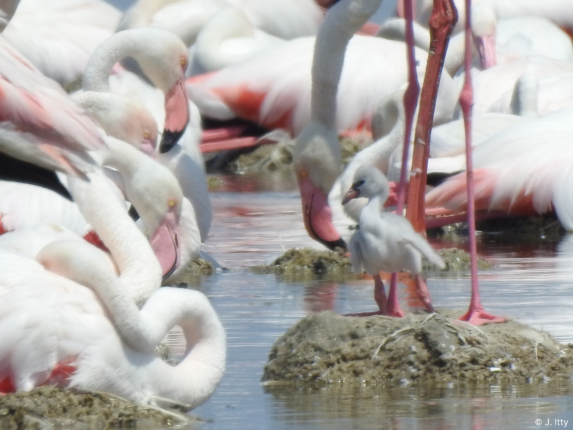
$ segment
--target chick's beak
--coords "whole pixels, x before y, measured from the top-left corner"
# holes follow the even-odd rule
[[[352,186],[347,192],[343,198],[342,201],[342,205],[348,204],[347,203],[351,200],[357,198],[360,196],[360,192],[358,188]]]

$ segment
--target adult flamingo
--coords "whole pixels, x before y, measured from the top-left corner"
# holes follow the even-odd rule
[[[124,58],[129,56],[136,60],[146,75],[156,87],[164,93],[165,120],[161,142],[159,148],[159,152],[167,152],[177,143],[185,131],[189,120],[189,111],[187,95],[184,86],[184,71],[188,62],[185,45],[172,33],[163,29],[147,27],[128,30],[117,33],[108,39],[97,48],[92,55],[86,67],[83,79],[83,90],[90,91],[108,92],[110,89],[109,76],[115,64]]]
[[[113,34],[121,17],[121,13],[107,2],[100,0],[57,0],[48,2],[40,0],[22,0],[9,24],[2,34],[13,46],[45,75],[63,84],[71,83],[81,76],[92,52],[105,40]]]
[[[482,142],[474,150],[476,202],[476,211],[497,211],[511,215],[535,215],[554,210],[562,225],[568,230],[573,230],[573,209],[570,203],[570,194],[571,150],[569,142],[573,134],[573,110],[567,109],[533,120],[528,121],[501,132]],[[467,199],[462,192],[466,182],[462,173],[451,178],[428,193],[426,197],[427,207],[435,212],[447,212],[438,208],[445,208],[450,212],[465,211]]]
[[[539,17],[521,17],[498,20],[492,10],[486,7],[478,7],[473,10],[479,13],[478,18],[472,22],[472,36],[474,44],[473,52],[476,59],[475,66],[486,69],[495,65],[520,60],[532,55],[542,56],[556,61],[570,61],[573,57],[573,47],[567,34],[554,24],[546,19]],[[450,39],[444,65],[449,74],[453,76],[462,68],[464,57],[464,36],[461,32]],[[405,40],[404,18],[393,18],[382,24],[377,35],[393,40]],[[429,31],[414,21],[414,39],[416,46],[428,50],[430,43]]]
[[[175,178],[168,170],[126,143],[107,137],[107,142],[110,150],[98,154],[101,164],[116,168],[122,175],[127,197],[140,214],[149,238],[141,232],[127,213],[123,197],[112,188],[109,180],[101,169],[88,174],[89,181],[68,177],[68,185],[70,192],[84,217],[109,251],[124,283],[135,301],[140,304],[156,289],[161,285],[162,278],[167,278],[177,269],[182,261],[188,262],[191,258],[187,254],[197,252],[199,247],[199,237],[194,218],[194,212],[189,202],[183,198],[180,188]],[[15,237],[21,230],[3,235],[2,240]]]
[[[188,79],[187,84],[189,95],[205,116],[227,121],[237,116],[257,123],[268,129],[283,128],[295,136],[310,122],[311,96],[311,65],[313,61],[313,53],[319,49],[332,50],[333,42],[327,43],[320,49],[316,38],[299,38],[240,64],[228,67],[217,72]],[[344,52],[344,62],[336,95],[335,130],[339,133],[346,131],[369,129],[372,113],[381,99],[406,83],[407,77],[407,68],[404,43],[358,35],[350,39]],[[439,98],[444,107],[448,105],[451,113],[455,104],[456,90],[450,77],[445,75],[441,77]],[[423,77],[427,54],[418,48],[416,52],[418,77]],[[379,52],[377,56],[372,57],[371,52]],[[368,67],[360,66],[368,63]]]
[[[182,260],[180,265],[165,282],[171,282],[190,261],[198,256],[199,252],[197,244],[207,239],[212,217],[211,207],[200,152],[196,150],[194,158],[190,155],[190,151],[184,149],[178,144],[167,153],[157,153],[155,145],[157,135],[157,131],[154,120],[147,110],[137,103],[124,96],[112,93],[87,91],[79,93],[74,97],[90,116],[104,128],[107,134],[127,142],[170,170],[177,179],[184,195],[192,206],[194,218],[201,237],[189,242],[183,238],[179,238],[191,245],[191,249],[182,250]],[[181,141],[186,142],[187,131]],[[124,189],[125,185],[119,187]]]
[[[332,1],[326,0],[276,0],[271,5],[263,0],[159,0],[138,0],[125,14],[120,24],[120,29],[125,29],[151,25],[169,29],[182,38],[188,46],[192,45],[199,32],[212,16],[223,8],[229,6],[240,8],[247,16],[250,22],[260,30],[277,37],[284,39],[289,39],[316,34],[323,18],[324,13],[321,7],[327,7]]]
[[[555,23],[569,32],[573,29],[573,4],[567,0],[551,0],[540,2],[533,0],[509,0],[501,2],[496,0],[474,0],[471,6],[483,6],[491,8],[498,19],[528,16],[537,16],[545,18]],[[426,25],[431,12],[432,4],[431,0],[418,0],[416,3],[416,19],[421,25]],[[454,0],[454,3],[460,17],[453,32],[460,33],[465,27],[466,22],[465,15],[466,6],[464,0]],[[399,16],[403,16],[403,0],[398,0],[397,8]]]
[[[140,311],[118,280],[103,253],[87,244],[77,241],[59,241],[49,245],[38,254],[38,261],[0,250],[2,273],[0,280],[0,330],[5,334],[0,341],[0,391],[28,390],[39,385],[51,384],[112,393],[139,403],[156,405],[175,404],[190,409],[205,402],[218,385],[225,368],[225,332],[207,298],[201,292],[172,288],[162,288],[153,292]],[[152,350],[175,324],[182,326],[187,344],[184,357],[176,367],[162,361]],[[128,329],[140,339],[137,349],[125,341],[114,325]],[[113,309],[103,309],[100,299],[106,296],[113,297]],[[96,288],[97,293],[76,282],[52,272],[63,273]]]
[[[43,75],[2,37],[0,37],[0,85],[2,92],[0,103],[0,151],[19,159],[32,162],[48,169],[61,171],[78,175],[84,174],[92,170],[96,164],[87,151],[104,147],[100,134],[93,123],[56,83]]]
[[[227,6],[218,11],[202,28],[198,34],[193,49],[193,53],[189,70],[191,76],[219,70],[225,67],[243,62],[261,53],[286,43],[284,39],[279,38],[258,29],[250,22],[247,16],[239,7]]]

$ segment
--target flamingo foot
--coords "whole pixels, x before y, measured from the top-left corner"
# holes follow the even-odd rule
[[[500,317],[487,313],[481,305],[479,306],[470,307],[467,313],[461,316],[459,320],[468,322],[473,325],[477,326],[492,323],[502,323],[507,321],[505,317]]]

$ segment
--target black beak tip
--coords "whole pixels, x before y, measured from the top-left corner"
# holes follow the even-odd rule
[[[335,241],[324,241],[322,242],[326,247],[332,251],[337,251],[335,250],[340,249],[344,252],[348,251],[347,250],[347,245],[345,241],[341,238]]]
[[[159,153],[165,153],[171,150],[177,143],[183,134],[183,131],[172,131],[165,129],[163,133],[161,141],[158,149]]]

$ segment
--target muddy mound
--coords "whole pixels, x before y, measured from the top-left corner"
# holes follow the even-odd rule
[[[124,428],[154,429],[187,423],[191,420],[183,415],[147,406],[138,405],[124,399],[104,393],[88,392],[69,389],[59,389],[51,386],[37,387],[29,392],[10,393],[0,397],[0,428],[11,428],[42,429],[56,427],[60,428],[89,429]]]
[[[308,280],[317,278],[333,280],[344,280],[355,276],[352,272],[349,258],[341,251],[318,250],[310,248],[301,248],[299,249],[291,249],[286,252],[267,266],[255,266],[250,268],[257,273],[264,274],[276,274],[281,276],[284,280],[291,281],[297,281]]]
[[[240,154],[236,159],[230,161],[225,169],[235,173],[260,172],[272,172],[280,170],[289,169],[293,162],[294,140],[287,140],[276,143],[260,145],[255,150],[245,153]],[[353,139],[347,138],[340,139],[343,165],[346,165],[355,154],[373,142],[369,138],[357,138]]]
[[[295,282],[314,279],[318,278],[337,281],[361,277],[352,272],[349,257],[341,250],[336,251],[320,250],[309,248],[299,248],[286,251],[283,255],[276,259],[269,266],[255,266],[250,268],[257,273],[280,275],[283,280]],[[466,272],[470,270],[470,258],[468,253],[462,250],[451,248],[437,251],[442,257],[446,263],[446,268],[442,270],[423,259],[423,271],[439,276],[457,275],[461,272]],[[491,266],[484,259],[478,259],[478,268],[482,270]]]
[[[265,367],[263,381],[288,381],[296,383],[387,383],[392,384],[429,383],[436,384],[465,383],[496,383],[500,381],[523,383],[569,378],[573,369],[573,350],[560,344],[549,335],[514,321],[483,326],[478,328],[440,314],[409,314],[404,318],[394,318],[381,316],[349,317],[327,312],[305,317],[277,340],[270,353],[268,363]]]
[[[448,274],[452,274],[452,272],[468,272],[471,268],[470,254],[463,250],[455,248],[445,249],[437,250],[437,253],[441,256],[445,263],[446,267],[443,270],[438,268],[425,259],[422,260],[423,271],[430,272],[434,275]],[[478,258],[478,270],[485,270],[491,267],[490,263],[482,258]]]

